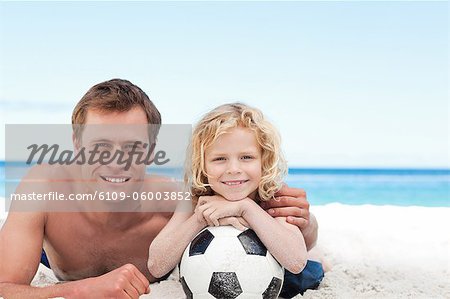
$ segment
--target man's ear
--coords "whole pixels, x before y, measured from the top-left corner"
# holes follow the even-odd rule
[[[75,152],[76,155],[77,153],[80,149],[81,145],[81,141],[77,138],[75,132],[73,132],[72,135],[72,139]]]
[[[156,143],[149,143],[147,149],[146,147],[145,156],[142,158],[145,158],[144,164],[147,166],[149,166],[152,164],[153,164],[155,156],[155,151]]]

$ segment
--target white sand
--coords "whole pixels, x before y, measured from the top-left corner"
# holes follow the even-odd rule
[[[336,204],[311,207],[320,224],[320,239],[318,244],[333,267],[326,275],[319,289],[305,292],[303,298],[450,298],[450,235],[448,231],[450,224],[450,208],[397,207],[389,206],[351,206]],[[141,298],[165,298],[170,299],[185,298],[176,276],[172,275],[169,280],[151,285],[152,293]],[[53,284],[56,280],[49,270],[42,266],[32,283],[36,285]]]

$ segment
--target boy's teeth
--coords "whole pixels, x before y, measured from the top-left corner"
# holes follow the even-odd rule
[[[238,181],[234,182],[224,182],[228,185],[238,185],[243,183],[245,181]]]

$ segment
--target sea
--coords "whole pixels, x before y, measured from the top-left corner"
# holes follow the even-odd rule
[[[450,169],[324,169],[305,169],[291,168],[285,182],[290,186],[305,189],[310,205],[321,205],[331,203],[339,203],[351,205],[361,205],[366,204],[379,205],[442,207],[450,207]]]
[[[306,192],[307,198],[311,205],[323,205],[331,203],[340,203],[350,205],[362,205],[367,204],[378,205],[441,207],[450,207],[450,169],[393,169],[331,168],[290,168],[285,181],[290,187],[303,188]],[[5,163],[0,161],[0,197],[5,198]]]

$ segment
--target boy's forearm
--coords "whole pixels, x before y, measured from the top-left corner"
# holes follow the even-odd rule
[[[292,229],[285,226],[278,220],[271,217],[254,202],[250,202],[243,215],[244,220],[248,222],[250,226],[255,232],[271,253],[287,270],[294,273],[298,273],[303,269],[306,262],[306,249],[303,237],[298,228],[293,226]],[[285,250],[290,247],[293,250]]]
[[[192,240],[206,225],[201,223],[197,220],[197,216],[194,214],[184,222],[177,231],[165,236],[159,236],[154,240],[150,246],[149,253],[148,267],[151,274],[157,278],[162,277],[174,268],[180,260],[185,249]]]
[[[78,287],[76,286],[77,282],[70,282],[44,287],[34,287],[34,286],[2,282],[0,285],[0,297],[4,297],[5,299],[38,298],[46,298],[44,299],[55,297],[68,297],[66,298],[76,297]]]
[[[309,223],[307,227],[303,228],[301,231],[303,235],[307,249],[308,251],[314,247],[316,245],[318,237],[318,223],[315,217],[311,212],[310,214]]]

